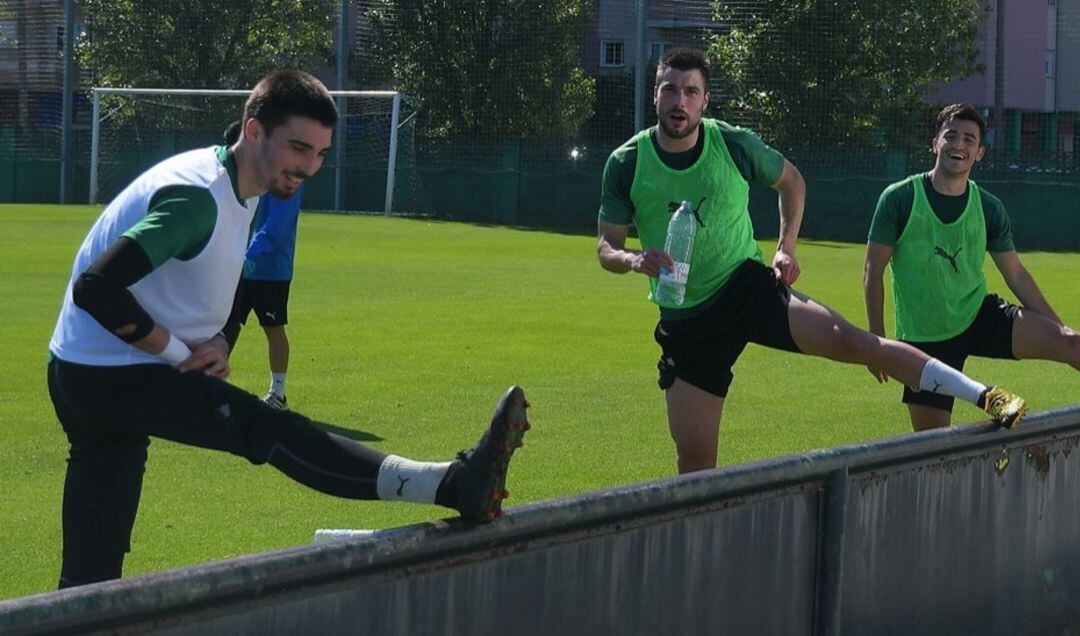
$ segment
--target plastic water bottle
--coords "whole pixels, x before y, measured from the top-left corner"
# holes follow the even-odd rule
[[[376,536],[378,530],[372,529],[316,529],[313,540],[314,543],[323,543],[337,540],[362,537],[371,537]]]
[[[657,301],[670,305],[683,305],[690,267],[690,263],[697,226],[693,211],[692,204],[688,201],[683,201],[670,219],[664,249],[674,261],[674,271],[666,268],[661,269],[655,296]]]

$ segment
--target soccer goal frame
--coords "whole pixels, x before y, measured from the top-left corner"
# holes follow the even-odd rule
[[[339,119],[335,137],[337,141],[335,145],[334,208],[337,212],[343,209],[343,161],[345,144],[339,141],[345,137],[346,127],[344,100],[348,98],[383,98],[392,100],[388,145],[388,159],[384,213],[388,215],[392,213],[398,143],[398,134],[400,126],[401,96],[397,91],[329,91],[338,103],[338,110],[342,115]],[[100,164],[100,133],[102,121],[101,100],[102,95],[146,95],[181,96],[185,95],[211,97],[216,96],[226,96],[245,97],[250,94],[250,90],[226,89],[190,89],[93,87],[92,92],[92,129],[88,203],[93,204],[98,202],[98,175]]]

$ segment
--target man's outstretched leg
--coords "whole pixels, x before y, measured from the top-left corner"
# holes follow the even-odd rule
[[[324,493],[352,499],[383,499],[442,505],[459,511],[467,521],[486,521],[497,517],[508,494],[505,485],[508,464],[530,426],[525,413],[529,405],[520,386],[511,387],[496,405],[489,425],[475,446],[450,462],[422,462],[387,454],[321,428],[299,412],[274,409],[255,396],[216,378],[196,373],[181,374],[165,367],[145,371],[138,377],[140,401],[131,407],[134,417],[150,435],[197,446],[231,452],[257,464],[268,463],[300,483]]]
[[[524,433],[531,427],[526,416],[528,405],[521,387],[511,387],[496,405],[489,425],[475,446],[449,462],[422,462],[384,453],[322,429],[301,414],[273,409],[253,396],[216,380],[220,405],[214,410],[224,436],[217,442],[206,438],[177,440],[230,451],[246,457],[255,463],[269,463],[297,481],[327,494],[356,499],[376,499],[436,504],[457,510],[465,520],[482,522],[494,519],[501,511],[502,500],[509,496],[506,486],[506,472],[514,451],[523,444]],[[204,383],[204,378],[190,377],[193,383]]]
[[[841,315],[822,304],[792,289],[789,304],[789,322],[793,339],[802,352],[843,362],[865,365],[882,371],[911,387],[959,398],[979,406],[999,425],[1009,428],[1015,427],[1028,410],[1023,399],[999,387],[987,386],[976,381],[907,344],[879,337],[851,325]]]
[[[513,386],[497,404],[490,423],[476,445],[453,461],[440,463],[416,462],[393,456],[327,431],[299,413],[275,410],[255,396],[214,377],[198,373],[181,373],[164,365],[139,365],[127,367],[93,367],[52,360],[49,369],[49,389],[58,415],[73,444],[64,504],[64,558],[62,587],[119,577],[137,509],[148,436],[236,454],[257,464],[270,463],[293,479],[321,492],[354,499],[386,499],[438,504],[457,510],[467,521],[488,521],[499,515],[506,492],[506,475],[509,462],[529,426],[525,412],[528,406],[522,389]]]
[[[1039,313],[1025,308],[1020,308],[1013,324],[1012,338],[1013,352],[1018,359],[1042,359],[1066,363],[1080,371],[1080,334],[1069,327]]]

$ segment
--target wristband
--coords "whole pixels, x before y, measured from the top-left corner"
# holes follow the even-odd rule
[[[170,334],[170,338],[168,343],[164,349],[157,355],[168,363],[174,367],[178,366],[188,358],[192,353],[188,346],[181,340],[174,335]]]

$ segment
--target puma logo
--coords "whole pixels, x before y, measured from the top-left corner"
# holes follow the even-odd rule
[[[707,197],[702,197],[696,206],[692,208],[692,214],[700,227],[706,227],[699,213],[703,204]],[[673,214],[677,211],[681,204],[680,202],[669,201],[668,206],[668,210],[669,214]]]
[[[941,257],[949,261],[953,268],[954,272],[958,273],[958,267],[956,261],[957,256],[964,247],[960,247],[951,255],[941,247],[935,245],[933,254]]]
[[[276,321],[276,312],[264,312],[266,317],[270,319],[275,319]]]
[[[396,493],[397,496],[403,496],[403,490],[406,482],[410,481],[412,478],[402,478],[399,474],[397,477],[400,483],[399,487]]]

